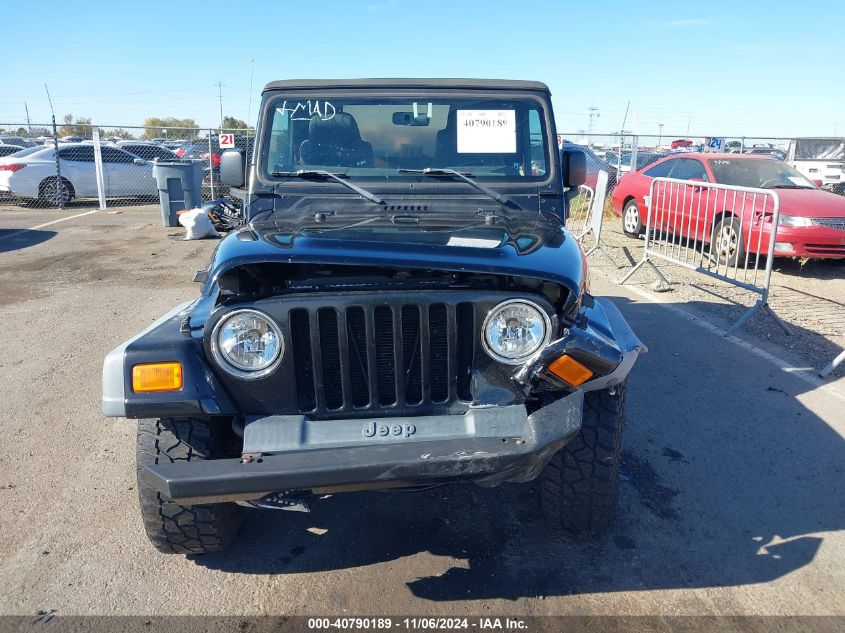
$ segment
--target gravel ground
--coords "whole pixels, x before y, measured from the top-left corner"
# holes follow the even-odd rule
[[[593,292],[611,296],[650,349],[633,370],[629,385],[619,510],[613,528],[598,538],[549,533],[539,519],[536,490],[531,484],[498,487],[450,486],[415,494],[368,493],[333,496],[309,514],[248,510],[239,542],[225,553],[193,558],[157,554],[146,541],[139,517],[135,486],[135,422],[102,418],[99,411],[101,361],[107,352],[176,304],[197,295],[192,273],[205,266],[216,241],[177,242],[182,230],[159,227],[155,209],[127,208],[121,214],[95,213],[19,234],[16,230],[62,219],[67,213],[18,209],[0,214],[7,232],[0,236],[0,319],[4,325],[0,442],[0,614],[30,615],[52,610],[61,615],[390,614],[486,615],[599,614],[620,615],[737,614],[758,615],[845,614],[845,428],[841,379],[825,387],[814,385],[720,336],[596,275]]]

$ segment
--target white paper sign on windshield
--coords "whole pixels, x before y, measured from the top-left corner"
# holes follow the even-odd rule
[[[515,110],[457,110],[457,153],[516,153],[516,133]]]

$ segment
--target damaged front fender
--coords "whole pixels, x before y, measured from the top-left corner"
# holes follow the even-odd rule
[[[525,394],[576,388],[586,391],[610,388],[624,381],[640,354],[646,352],[647,348],[634,333],[618,309],[610,300],[590,297],[589,307],[584,307],[577,322],[563,331],[563,336],[552,342],[525,364],[513,378]],[[569,384],[550,370],[549,365],[563,356],[568,356],[593,372],[591,378],[580,385]]]

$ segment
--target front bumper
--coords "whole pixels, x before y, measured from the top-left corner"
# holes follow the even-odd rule
[[[845,231],[821,226],[801,227],[789,227],[779,226],[777,233],[774,255],[780,257],[804,257],[821,259],[826,258],[845,258]],[[779,246],[783,244],[789,244],[792,248],[785,250]],[[768,235],[764,235],[764,240],[768,239]]]
[[[249,462],[239,459],[225,459],[186,463],[165,463],[147,466],[140,475],[147,483],[164,495],[180,503],[188,504],[259,499],[271,493],[301,491],[320,493],[416,486],[462,481],[474,481],[482,485],[495,485],[508,481],[522,482],[534,479],[557,451],[580,431],[583,393],[579,390],[528,415],[523,405],[473,409],[463,415],[429,416],[402,419],[389,418],[323,421],[315,424],[338,429],[344,445],[332,445],[320,428],[309,427],[295,416],[280,416],[288,419],[257,418],[246,425],[245,448],[258,453],[287,445],[297,435],[298,449],[262,456]],[[373,438],[366,437],[370,423],[387,427],[387,433],[376,432]],[[360,429],[355,438],[342,436],[353,427]],[[414,432],[408,436],[407,420],[413,420]],[[258,426],[254,433],[249,433],[252,425]]]

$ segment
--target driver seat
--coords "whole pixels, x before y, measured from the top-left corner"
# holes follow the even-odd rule
[[[372,145],[362,139],[357,123],[351,114],[339,112],[329,119],[325,119],[318,115],[313,116],[309,122],[307,139],[300,144],[300,163],[310,165],[349,167],[373,167],[374,157]]]

